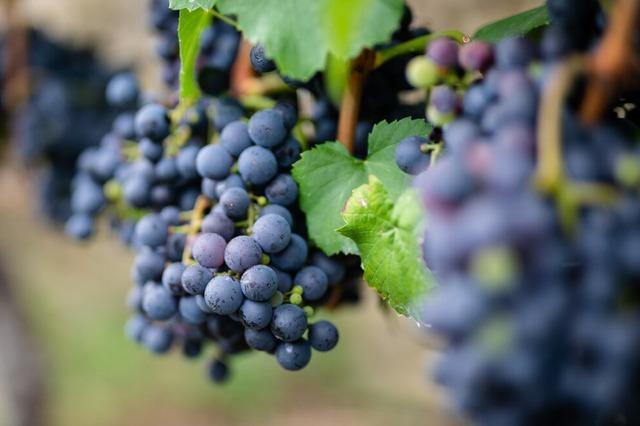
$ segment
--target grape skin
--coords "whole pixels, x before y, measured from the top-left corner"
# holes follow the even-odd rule
[[[320,268],[313,266],[306,266],[297,273],[294,279],[294,283],[302,287],[303,289],[303,295],[306,300],[313,301],[321,299],[328,289],[328,279],[325,273]]]
[[[240,318],[246,327],[257,330],[263,329],[271,323],[273,313],[273,309],[270,303],[261,302],[257,302],[247,299],[245,299],[239,309]]]
[[[309,342],[313,349],[323,352],[332,350],[337,345],[339,338],[338,330],[333,324],[328,321],[322,320],[324,321],[319,321],[313,324],[309,327]]]
[[[412,136],[402,140],[396,147],[395,155],[396,163],[400,169],[409,174],[416,175],[425,170],[429,166],[430,156],[422,152],[422,147],[428,143],[427,139],[417,136]]]
[[[236,157],[240,155],[243,151],[252,145],[252,142],[248,132],[248,127],[246,123],[241,121],[233,121],[224,127],[220,136],[220,144],[232,155]]]
[[[204,218],[201,229],[205,233],[214,233],[219,235],[227,241],[228,241],[234,236],[235,230],[234,222],[224,214],[215,212],[211,212]]]
[[[243,151],[240,155],[238,161],[238,170],[243,180],[253,185],[263,185],[267,183],[276,175],[278,166],[276,158],[272,152],[260,146],[251,146]]]
[[[225,250],[224,258],[227,266],[232,270],[236,272],[241,273],[254,266],[260,263],[262,258],[262,251],[259,245],[253,238],[246,236],[238,236],[229,241]]]
[[[285,249],[291,240],[291,229],[289,223],[281,216],[274,214],[267,214],[259,218],[255,223],[253,227],[253,237],[265,253],[276,253]]]
[[[162,276],[162,283],[165,288],[175,295],[180,295],[183,293],[182,278],[185,268],[182,263],[172,263],[164,269]]]
[[[250,54],[250,61],[252,66],[254,70],[260,73],[264,73],[269,72],[275,70],[275,66],[274,62],[267,57],[264,48],[261,44],[258,43],[251,47]]]
[[[275,294],[278,289],[278,277],[275,271],[267,266],[263,265],[257,265],[250,268],[243,273],[240,282],[241,288],[243,293],[246,298],[253,301],[262,302],[270,300]]]
[[[153,284],[145,288],[142,303],[143,310],[150,319],[157,320],[165,320],[173,316],[177,310],[177,304],[172,294],[164,287]]]
[[[192,249],[192,254],[195,260],[201,265],[207,268],[217,269],[224,263],[224,253],[226,246],[226,242],[224,238],[217,234],[213,233],[201,233],[198,237]]]
[[[220,204],[224,212],[229,218],[236,219],[241,219],[246,217],[250,204],[250,199],[245,189],[234,187],[234,188],[230,188],[225,191],[220,198]]]
[[[254,114],[249,121],[248,126],[248,131],[251,138],[256,144],[268,148],[272,148],[283,142],[287,133],[287,129],[285,128],[283,115],[275,110],[271,109],[260,111]]]
[[[232,157],[224,147],[220,145],[207,145],[198,151],[196,158],[196,170],[200,176],[211,179],[223,179],[227,177],[234,162]]]
[[[205,302],[212,312],[221,315],[228,315],[236,311],[242,304],[244,299],[239,282],[231,277],[218,275],[211,280],[207,285],[204,294]]]
[[[269,184],[266,188],[265,193],[269,202],[284,206],[288,206],[292,204],[297,200],[298,194],[298,187],[290,174],[278,174]]]
[[[272,333],[280,340],[286,342],[292,342],[301,338],[307,328],[307,320],[306,315],[303,309],[297,306],[290,304],[283,304],[275,309],[273,313],[273,320],[271,326]]]
[[[212,271],[200,265],[190,265],[185,268],[181,279],[183,288],[187,293],[192,295],[203,294],[208,283],[213,277]]]
[[[295,342],[286,342],[279,344],[276,350],[276,358],[279,364],[284,368],[291,371],[299,370],[305,367],[309,363],[311,356],[311,348],[307,341],[303,339]]]
[[[270,352],[276,348],[277,342],[276,338],[273,335],[268,329],[256,330],[250,328],[246,328],[244,332],[244,337],[248,345],[253,349],[268,352]]]
[[[289,245],[282,251],[271,255],[271,263],[277,268],[287,272],[292,272],[301,268],[306,261],[308,253],[308,248],[307,244],[302,237],[294,233],[293,232]]]

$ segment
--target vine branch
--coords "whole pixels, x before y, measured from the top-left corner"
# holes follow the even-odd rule
[[[28,51],[28,37],[26,25],[19,12],[16,0],[10,0],[5,3],[5,11],[7,18],[8,25],[7,38],[7,48],[4,52],[7,71],[4,87],[0,88],[6,93],[5,105],[10,111],[20,105],[27,99],[29,92]]]
[[[356,127],[359,113],[364,82],[369,71],[374,68],[376,54],[373,50],[365,49],[352,63],[346,87],[341,102],[338,129],[338,141],[345,146],[350,153],[354,153],[354,143]]]
[[[584,68],[584,61],[580,58],[575,57],[569,59],[557,67],[544,90],[539,106],[537,127],[538,131],[537,138],[538,160],[534,180],[535,186],[544,193],[554,192],[561,184],[564,178],[561,140],[562,142],[562,109],[567,95],[573,84],[575,77]]]
[[[240,31],[240,29],[238,23],[234,20],[224,15],[215,9],[209,9],[208,12],[210,14],[217,19],[218,19],[224,22],[233,27],[237,30]]]
[[[376,52],[375,63],[374,67],[378,68],[386,62],[398,56],[410,53],[423,52],[428,44],[433,40],[444,37],[450,38],[460,44],[468,42],[470,38],[462,32],[455,30],[447,30],[421,36],[415,38],[380,51]]]
[[[640,58],[634,54],[633,41],[640,22],[640,0],[619,0],[612,9],[610,21],[607,30],[599,47],[590,59],[588,69],[590,80],[581,109],[581,119],[588,124],[593,124],[599,119],[614,93],[616,86],[633,83],[633,69],[640,69]]]
[[[188,264],[191,259],[191,247],[193,242],[189,241],[199,232],[202,221],[204,217],[205,211],[207,209],[211,206],[211,201],[201,194],[197,199],[193,209],[189,226],[189,229],[187,233],[187,241],[183,252],[182,261],[183,263]]]
[[[245,40],[243,40],[240,45],[231,72],[231,79],[230,84],[232,92],[236,97],[244,93],[243,89],[247,81],[253,79],[255,75],[251,67],[249,54],[250,55],[251,46],[249,42]]]

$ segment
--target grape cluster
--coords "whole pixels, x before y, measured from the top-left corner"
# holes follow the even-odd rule
[[[465,108],[482,108],[482,105],[475,105],[481,102],[479,88],[468,85],[477,80],[493,66],[495,59],[495,53],[492,45],[479,41],[473,41],[460,47],[456,41],[442,36],[428,44],[425,55],[417,56],[408,63],[406,69],[407,80],[415,87],[428,91],[427,119],[436,127],[428,136],[411,136],[400,142],[396,148],[396,162],[399,168],[410,175],[416,175],[426,170],[437,157],[442,147],[442,127],[446,126],[458,117]],[[459,126],[450,126],[456,130]]]
[[[23,161],[37,170],[36,176],[39,199],[39,209],[43,216],[55,222],[64,222],[70,214],[70,188],[77,156],[86,148],[97,143],[113,119],[114,111],[104,100],[103,93],[112,72],[106,65],[100,62],[90,50],[75,48],[53,39],[45,33],[31,29],[28,33],[29,52],[26,58],[30,92],[25,102],[13,112],[10,131],[18,153]]]
[[[174,344],[182,345],[185,356],[196,356],[206,342],[214,343],[220,354],[209,367],[210,377],[216,382],[223,382],[228,375],[227,356],[251,349],[273,354],[282,368],[298,371],[309,363],[312,348],[318,351],[329,351],[338,343],[338,330],[328,321],[310,322],[316,307],[326,304],[335,288],[345,279],[346,269],[343,262],[310,249],[304,236],[305,230],[296,207],[298,189],[289,172],[300,151],[299,143],[289,135],[290,128],[285,115],[273,108],[255,113],[249,121],[234,120],[224,126],[216,143],[195,147],[189,167],[201,181],[201,194],[188,218],[173,206],[166,206],[158,212],[145,215],[136,223],[133,240],[137,253],[132,272],[135,285],[128,301],[134,313],[127,325],[127,334],[152,352],[165,353]],[[157,126],[142,126],[156,131]]]
[[[326,256],[308,246],[304,217],[297,207],[298,187],[290,174],[291,166],[299,158],[302,147],[290,132],[298,120],[296,105],[286,100],[278,101],[274,108],[255,112],[248,121],[244,119],[246,111],[234,98],[222,96],[216,99],[205,97],[178,117],[159,102],[146,103],[136,110],[141,98],[137,83],[131,74],[119,74],[109,82],[106,92],[108,101],[122,111],[98,146],[87,149],[80,156],[72,194],[73,214],[66,224],[67,233],[77,239],[88,239],[94,232],[96,219],[103,213],[108,214],[112,226],[136,252],[132,273],[134,285],[127,301],[134,313],[126,327],[127,335],[154,353],[164,353],[177,344],[188,358],[199,355],[207,343],[215,344],[218,354],[209,366],[209,376],[216,382],[223,382],[229,374],[227,363],[230,355],[253,349],[272,353],[285,369],[302,369],[310,360],[311,350],[328,351],[338,343],[337,327],[327,321],[310,322],[315,309],[326,304],[333,305],[355,301],[358,295],[352,259]]]
[[[241,38],[239,32],[228,24],[215,18],[209,27],[205,29],[201,37],[199,54],[196,65],[197,79],[201,90],[208,95],[216,96],[224,92],[229,87],[230,72],[236,56]],[[150,0],[150,24],[156,32],[158,39],[156,43],[156,53],[163,63],[162,76],[163,81],[171,88],[176,88],[179,80],[180,67],[179,46],[177,34],[179,13],[168,8],[165,0]]]
[[[445,149],[439,160],[415,179],[430,218],[424,238],[424,257],[441,285],[423,308],[421,321],[446,340],[447,348],[435,371],[436,380],[448,389],[457,408],[479,425],[576,425],[637,424],[640,418],[635,398],[640,386],[640,309],[637,287],[640,276],[640,209],[638,198],[640,160],[636,142],[620,129],[619,122],[605,122],[594,128],[583,127],[568,107],[563,113],[561,142],[566,177],[556,194],[544,195],[530,185],[537,165],[546,159],[536,157],[538,107],[556,62],[535,63],[537,48],[522,39],[506,39],[495,48],[495,66],[464,95],[462,116],[444,128]],[[605,191],[609,196],[583,203],[578,192],[587,185],[590,196]]]

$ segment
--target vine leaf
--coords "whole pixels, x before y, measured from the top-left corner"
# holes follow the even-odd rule
[[[476,31],[473,38],[487,42],[494,43],[504,38],[516,36],[524,36],[536,29],[548,25],[550,21],[547,8],[543,6],[535,8],[485,25]]]
[[[419,243],[423,213],[416,195],[412,189],[408,189],[395,201],[382,182],[371,175],[368,183],[354,190],[346,205],[342,215],[346,224],[337,231],[354,241],[358,248],[361,258],[365,281],[373,288],[400,314],[411,315],[416,304],[433,286],[432,276],[422,261]]]
[[[206,27],[210,24],[212,17],[206,10],[200,9],[190,11],[187,9],[181,9],[179,16],[178,35],[181,67],[180,72],[180,95],[181,103],[187,104],[197,99],[200,95],[200,90],[197,82],[195,67],[199,52],[201,34]]]
[[[328,54],[332,54],[342,60],[356,57],[363,48],[386,42],[399,24],[403,11],[403,0],[397,0],[220,0],[218,5],[220,12],[237,16],[237,22],[245,37],[254,43],[259,42],[265,47],[266,52],[276,63],[281,73],[294,79],[307,80],[317,71],[324,69]]]
[[[185,9],[191,11],[198,9],[208,10],[213,8],[218,0],[169,0],[169,7],[174,10],[180,10]]]
[[[331,255],[339,252],[357,254],[359,249],[352,240],[338,233],[336,229],[344,225],[344,221],[340,213],[353,190],[367,182],[369,175],[374,175],[383,183],[393,199],[397,198],[409,184],[410,177],[399,169],[395,162],[395,147],[405,137],[415,135],[426,135],[432,128],[423,120],[407,118],[389,123],[384,121],[375,125],[369,136],[367,158],[363,161],[350,155],[344,146],[336,142],[325,143],[303,153],[301,158],[294,166],[292,173],[300,188],[300,204],[307,217],[307,222],[310,238],[326,253]]]

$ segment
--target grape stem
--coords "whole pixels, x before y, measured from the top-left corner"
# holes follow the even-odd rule
[[[6,63],[6,77],[3,84],[0,88],[5,94],[5,106],[14,110],[18,108],[27,100],[29,93],[28,53],[28,36],[24,18],[21,16],[17,1],[10,0],[5,3],[5,12],[8,24],[6,49],[2,53],[6,56],[2,58]]]
[[[376,52],[374,68],[378,68],[386,62],[396,57],[410,53],[423,52],[428,44],[432,41],[439,38],[447,37],[461,44],[468,42],[471,38],[458,30],[447,30],[421,36],[415,38],[380,51]]]
[[[210,14],[217,19],[218,19],[224,22],[233,27],[237,30],[240,31],[240,29],[238,23],[234,20],[224,15],[215,9],[209,9],[208,12]]]
[[[538,161],[533,183],[537,189],[544,194],[552,195],[556,199],[560,219],[563,229],[570,233],[574,230],[579,207],[586,205],[609,206],[617,201],[619,194],[613,187],[596,183],[580,182],[573,182],[567,179],[563,167],[562,142],[562,125],[563,105],[577,75],[584,72],[586,64],[583,57],[573,57],[560,64],[551,77],[542,95],[542,99],[539,106],[537,143],[538,153]]]
[[[245,96],[263,96],[267,94],[292,92],[292,90],[280,77],[277,73],[269,73],[258,77],[252,68],[250,61],[250,56],[251,44],[245,40],[241,44],[231,71],[231,90],[234,95],[241,98]]]
[[[248,41],[244,40],[241,43],[236,55],[231,71],[230,85],[232,93],[236,96],[243,94],[243,89],[245,82],[256,77],[250,63],[250,55],[251,45]]]
[[[261,95],[254,95],[249,94],[245,95],[240,95],[239,99],[241,103],[245,108],[255,110],[269,109],[274,107],[277,103],[272,98]]]
[[[347,148],[350,153],[354,152],[355,131],[359,113],[364,82],[369,71],[373,68],[375,60],[375,51],[366,48],[351,64],[347,85],[342,98],[338,126],[338,141]]]
[[[580,114],[583,121],[588,124],[593,124],[601,117],[610,100],[614,94],[616,86],[638,83],[634,79],[634,70],[640,69],[640,58],[633,54],[634,50],[633,46],[635,34],[640,23],[640,0],[619,0],[612,8],[610,21],[606,32],[600,45],[597,50],[591,57],[588,64],[589,82],[581,109]]]
[[[544,90],[539,107],[537,128],[538,128],[537,140],[538,158],[537,166],[534,178],[534,183],[537,189],[544,193],[553,193],[560,187],[564,180],[564,176],[561,144],[562,138],[562,115],[563,105],[567,95],[573,84],[575,76],[585,68],[583,58],[573,57],[558,65]]]
[[[211,201],[201,194],[197,199],[193,209],[189,226],[189,230],[187,234],[187,239],[183,253],[182,260],[183,263],[188,264],[191,259],[191,247],[193,243],[193,239],[199,231],[205,212],[211,205]]]

